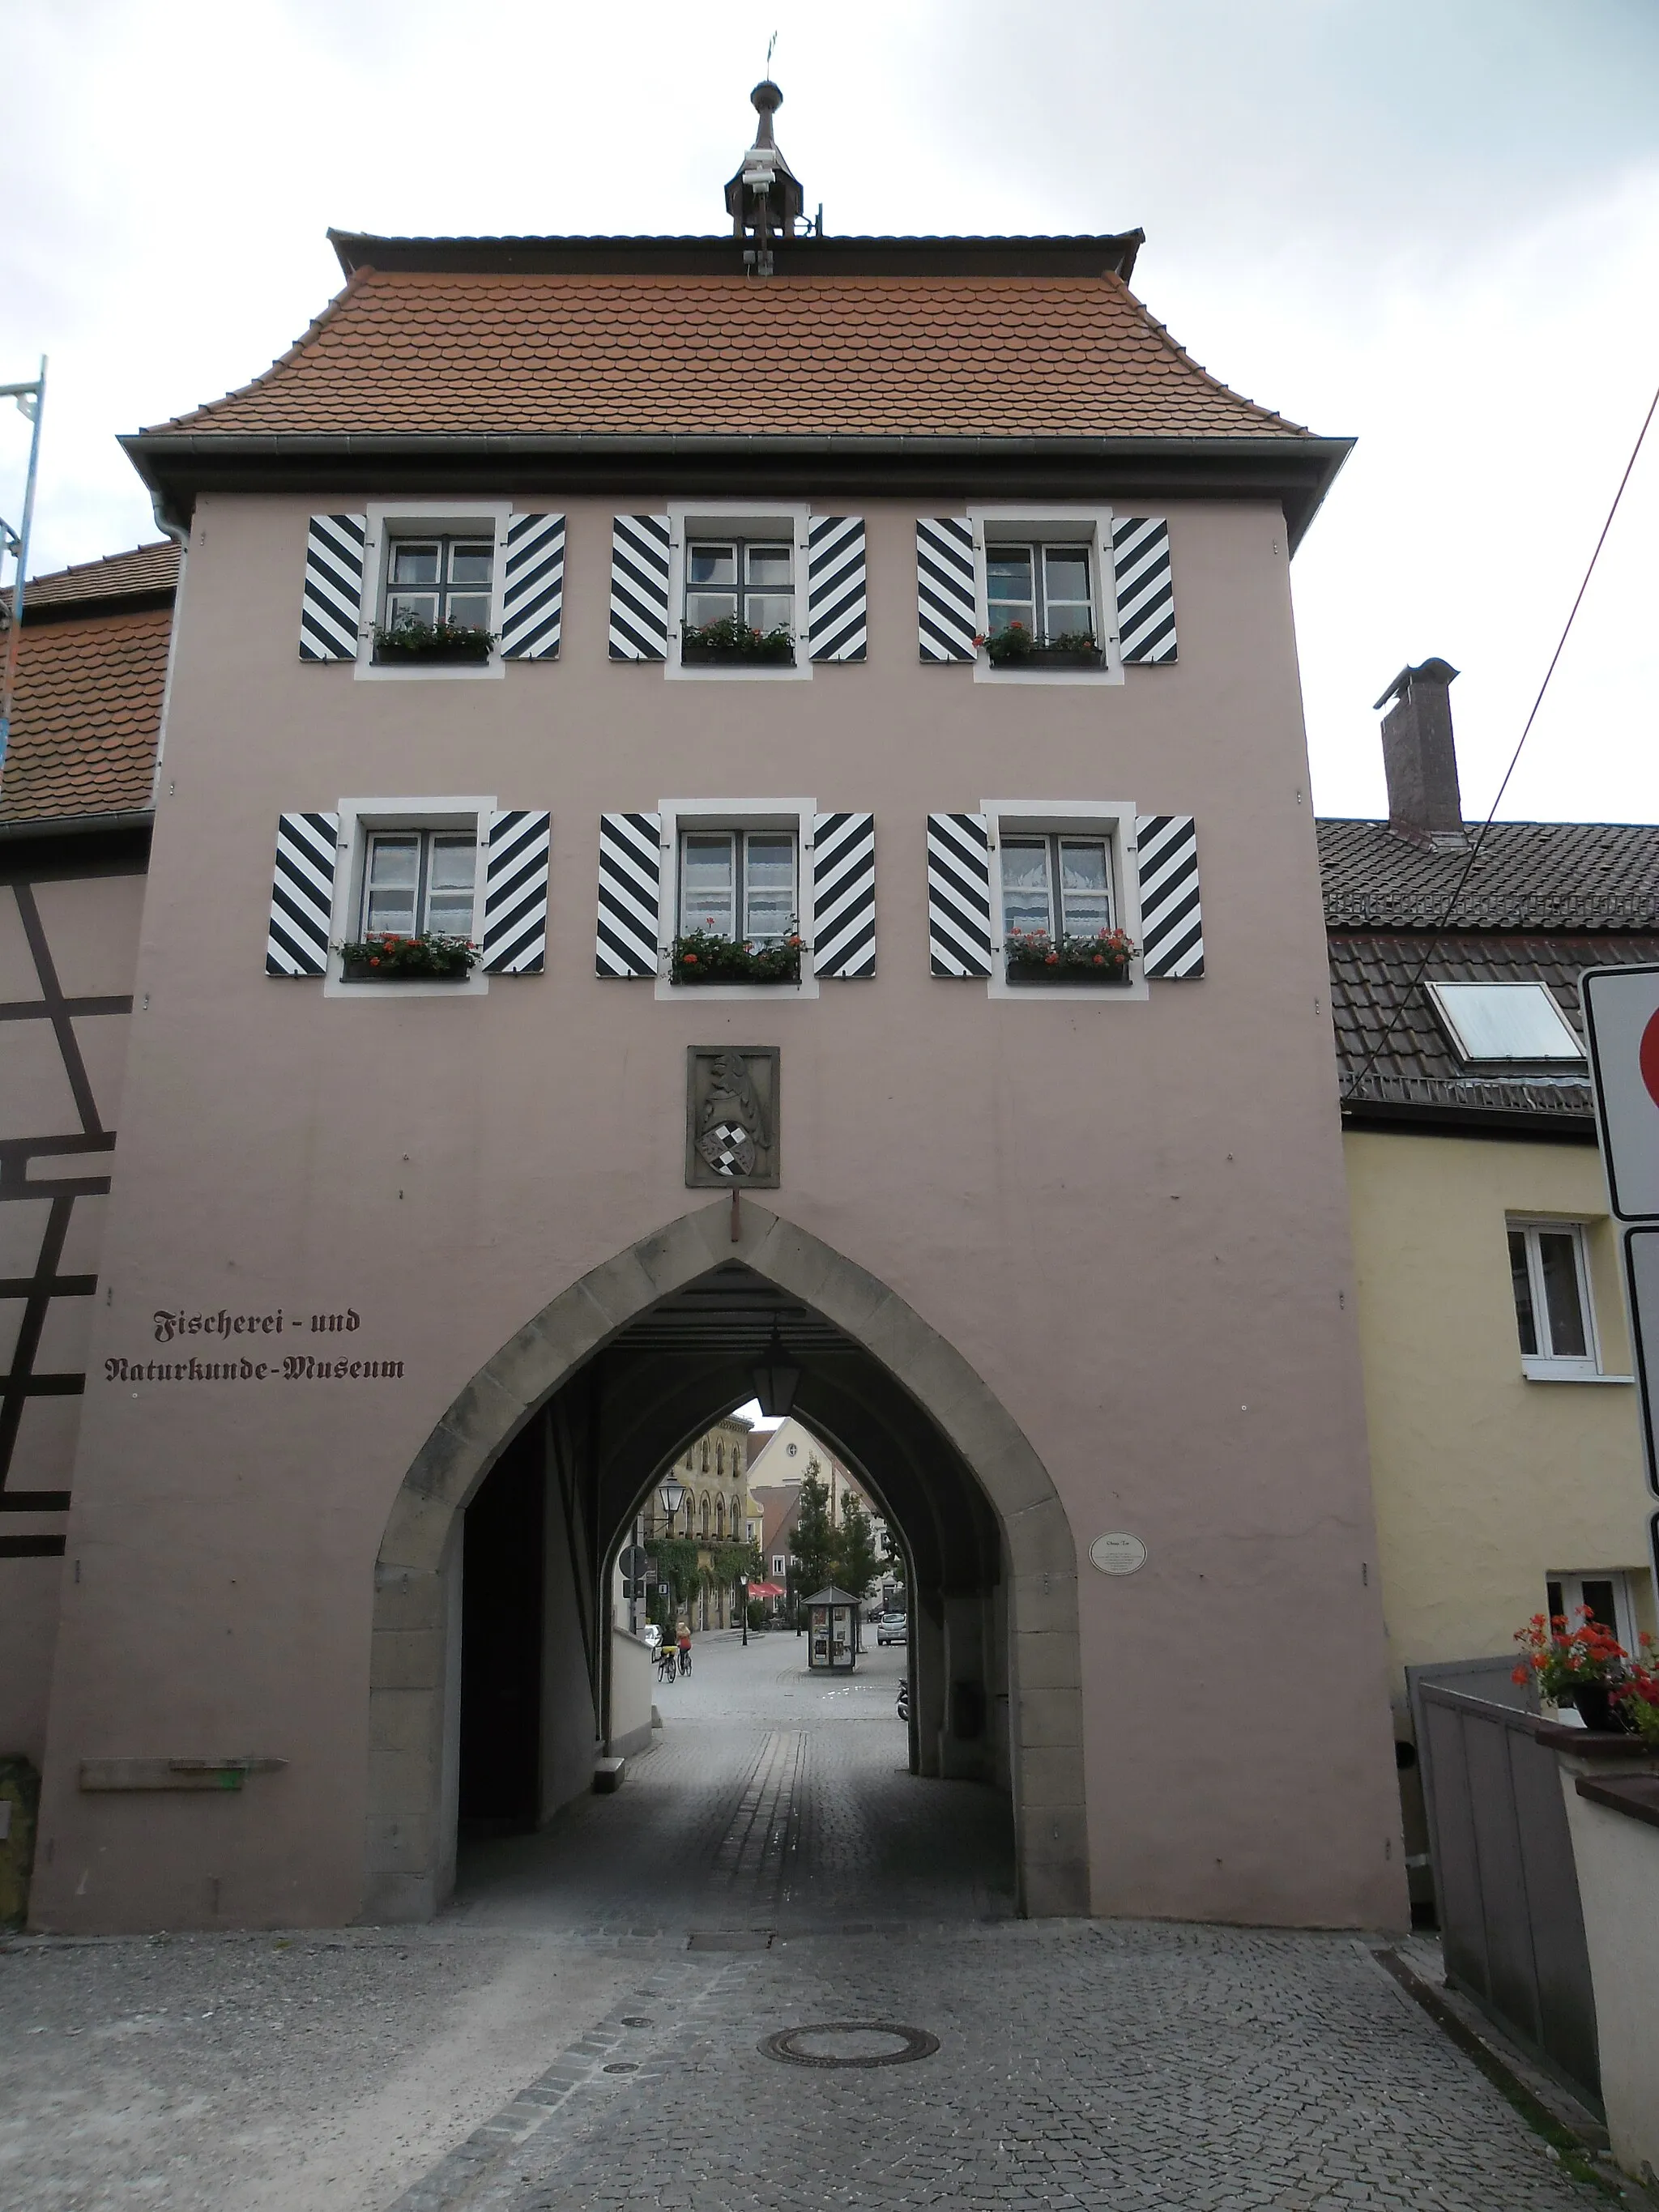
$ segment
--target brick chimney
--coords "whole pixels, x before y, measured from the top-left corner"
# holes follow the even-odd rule
[[[1442,659],[1404,668],[1376,703],[1377,710],[1393,702],[1381,726],[1392,833],[1417,845],[1441,850],[1459,850],[1466,847],[1449,688],[1460,672]]]

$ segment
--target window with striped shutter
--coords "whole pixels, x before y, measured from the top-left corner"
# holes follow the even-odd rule
[[[1204,976],[1205,964],[1194,819],[1189,816],[1138,817],[1136,837],[1141,915],[1143,972],[1149,980],[1193,980]]]
[[[300,639],[300,658],[314,662],[355,660],[357,657],[364,583],[367,517],[360,514],[311,515],[308,530]]]
[[[807,562],[807,620],[811,659],[815,662],[864,660],[866,649],[867,605],[865,524],[861,517],[824,517],[815,518],[809,528]]]
[[[512,516],[507,526],[500,650],[503,659],[551,659],[557,657],[560,643],[566,518],[559,514],[528,513]]]
[[[543,973],[545,963],[550,820],[547,811],[496,811],[489,817],[481,948],[482,966],[486,974],[523,975]]]
[[[610,656],[613,660],[662,662],[666,659],[669,629],[670,524],[666,514],[615,515],[613,521],[610,617]]]
[[[993,963],[989,856],[987,817],[981,813],[930,813],[927,818],[927,873],[931,972],[936,976],[959,978],[989,977]]]
[[[267,975],[292,978],[324,975],[328,964],[331,908],[338,853],[338,812],[284,812],[279,816],[265,965]]]
[[[875,838],[872,813],[819,813],[813,817],[813,973],[821,979],[865,980],[875,975]]]
[[[601,816],[595,972],[603,978],[654,977],[658,972],[659,924],[662,866],[660,814],[608,812]]]
[[[1124,665],[1173,663],[1177,659],[1175,608],[1167,522],[1159,517],[1115,517],[1112,526],[1112,545],[1121,659]]]
[[[977,630],[975,554],[972,526],[963,517],[918,518],[916,534],[919,653],[922,662],[940,663],[974,660],[976,656],[975,637]]]

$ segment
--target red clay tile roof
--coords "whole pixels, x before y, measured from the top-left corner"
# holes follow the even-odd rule
[[[155,428],[202,434],[434,434],[779,436],[1214,437],[1302,440],[1310,433],[1231,392],[1193,362],[1115,275],[1074,278],[742,276],[391,271],[363,267],[287,355],[248,386]]]
[[[36,588],[32,583],[26,599],[10,742],[0,778],[0,824],[139,811],[149,807],[172,619],[171,607],[111,608],[38,624],[27,618]]]
[[[164,539],[141,545],[135,549],[28,580],[25,597],[25,624],[40,610],[82,601],[173,591],[179,581],[179,548],[174,540]],[[9,590],[3,597],[9,606],[11,596]]]

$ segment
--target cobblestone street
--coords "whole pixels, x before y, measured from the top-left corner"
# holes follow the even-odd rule
[[[692,1677],[659,1689],[664,1735],[613,1797],[583,1797],[541,1834],[471,1844],[453,1907],[431,1929],[8,1945],[0,1960],[0,2201],[12,2212],[85,2212],[143,2204],[213,2212],[538,2212],[1012,2204],[1206,2212],[1398,2205],[1466,2212],[1562,2212],[1608,2200],[1572,2182],[1505,2102],[1349,1936],[1014,1919],[1007,1808],[991,1790],[912,1778],[893,1699],[903,1654],[872,1651],[852,1681],[808,1677],[794,1638],[699,1638]],[[938,2039],[917,2063],[836,2069],[781,2063],[759,2048],[768,2036],[823,2022],[899,2023]],[[867,2056],[891,2044],[866,2036],[844,2046]]]

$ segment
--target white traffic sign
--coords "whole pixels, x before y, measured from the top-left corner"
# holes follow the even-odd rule
[[[1659,1383],[1659,1226],[1637,1226],[1625,1231],[1626,1280],[1632,1339],[1633,1362],[1638,1389],[1641,1435],[1649,1488],[1659,1497],[1659,1418],[1654,1402],[1655,1389]],[[1659,1558],[1656,1554],[1656,1571],[1659,1571]]]
[[[1612,1212],[1625,1222],[1659,1222],[1659,964],[1588,970],[1581,978],[1581,995],[1589,1040],[1601,1143]]]

